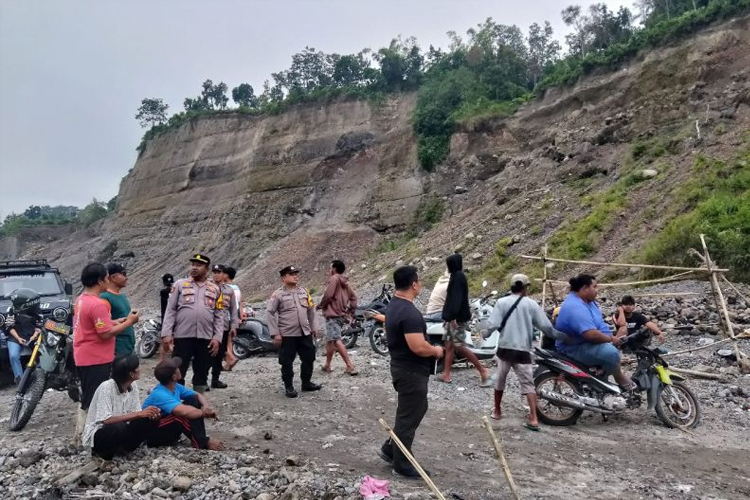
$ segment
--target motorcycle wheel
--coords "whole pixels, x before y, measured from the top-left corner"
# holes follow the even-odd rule
[[[383,324],[373,324],[368,333],[369,340],[373,351],[383,356],[387,356],[389,354],[386,334]]]
[[[41,399],[44,393],[46,378],[46,372],[39,368],[35,368],[30,374],[30,380],[27,382],[25,391],[16,393],[14,404],[11,413],[9,421],[9,431],[17,431],[23,429],[31,417],[38,403]]]
[[[156,353],[158,349],[159,345],[159,341],[156,337],[152,335],[147,333],[143,333],[138,340],[136,347],[136,353],[141,359],[145,359],[153,357]]]
[[[355,347],[358,339],[359,330],[351,329],[346,331],[342,332],[342,337],[341,339],[346,349],[351,349]]]
[[[235,338],[232,343],[232,352],[237,359],[242,360],[246,359],[250,357],[251,351],[237,338]]]
[[[548,425],[557,426],[567,426],[574,425],[580,417],[584,410],[569,407],[559,406],[538,396],[537,415],[542,422]],[[580,390],[576,384],[554,373],[547,371],[538,376],[535,380],[535,387],[537,395],[544,389],[570,396],[574,396],[580,394]]]
[[[673,382],[671,386],[666,385],[662,387],[656,403],[655,408],[658,417],[667,427],[672,428],[680,427],[687,428],[693,428],[699,423],[700,417],[700,408],[697,398],[687,386],[680,382]]]

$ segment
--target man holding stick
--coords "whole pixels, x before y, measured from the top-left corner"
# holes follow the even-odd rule
[[[422,290],[416,267],[404,266],[397,269],[393,274],[395,294],[386,311],[386,329],[391,361],[391,372],[393,385],[398,395],[394,432],[406,448],[410,451],[418,427],[427,411],[428,405],[427,397],[429,376],[433,369],[435,358],[443,358],[443,349],[438,346],[433,346],[426,340],[426,324],[421,314],[412,303]],[[381,447],[378,454],[385,461],[393,464],[393,473],[409,478],[417,478],[421,476],[390,438]]]

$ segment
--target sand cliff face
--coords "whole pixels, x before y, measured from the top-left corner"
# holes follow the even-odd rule
[[[668,221],[671,189],[689,176],[697,154],[728,159],[744,146],[750,120],[750,21],[745,17],[706,30],[681,43],[645,54],[615,72],[601,71],[566,89],[551,89],[510,118],[478,121],[453,134],[450,158],[431,175],[419,168],[410,120],[416,97],[412,94],[393,96],[380,105],[359,101],[298,105],[280,115],[256,117],[232,115],[202,118],[152,140],[120,186],[117,215],[56,241],[31,247],[15,244],[21,255],[50,257],[74,281],[86,261],[117,259],[131,267],[131,296],[154,301],[162,273],[185,274],[187,257],[198,250],[240,269],[239,282],[253,296],[263,296],[278,285],[278,269],[292,263],[306,270],[305,283],[320,290],[331,258],[343,258],[352,264],[355,284],[381,279],[397,262],[414,262],[428,275],[440,273],[445,255],[460,246],[471,271],[484,272],[494,253],[494,244],[501,238],[512,237],[516,243],[510,252],[535,252],[567,222],[586,215],[595,199],[632,169],[653,168],[659,177],[634,187],[615,223],[607,228],[592,257],[613,258],[633,250]],[[384,233],[400,232],[413,221],[426,194],[442,196],[446,211],[440,223],[407,244],[399,243],[393,250],[377,252]],[[670,141],[669,153],[650,162],[633,161],[633,147],[654,137]]]

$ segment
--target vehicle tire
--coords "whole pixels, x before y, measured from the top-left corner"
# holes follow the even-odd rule
[[[690,389],[684,383],[675,381],[671,386],[663,385],[657,398],[655,409],[658,417],[668,428],[675,428],[679,427],[690,428],[697,426],[700,420],[700,407],[697,399]]]
[[[383,324],[376,323],[371,326],[368,332],[369,341],[373,351],[383,356],[387,356],[389,354],[385,329]]]
[[[361,331],[360,329],[351,329],[343,332],[341,339],[346,349],[351,349],[355,347],[358,339],[358,336]]]
[[[27,384],[25,392],[16,394],[9,421],[9,431],[17,431],[23,429],[31,417],[38,403],[44,394],[46,378],[46,373],[40,368],[35,368],[30,374],[30,379]]]
[[[141,359],[145,359],[153,357],[159,349],[159,338],[153,334],[144,332],[140,336],[136,345],[136,353]]]
[[[579,386],[573,382],[549,371],[542,373],[535,378],[535,387],[538,398],[537,414],[540,420],[547,425],[558,426],[567,426],[574,425],[580,417],[584,410],[556,405],[552,402],[544,399],[539,396],[541,390],[548,386],[552,385],[552,390],[568,395],[581,393]]]
[[[237,359],[242,360],[249,358],[251,354],[251,351],[245,343],[245,339],[235,338],[232,342],[232,352]]]

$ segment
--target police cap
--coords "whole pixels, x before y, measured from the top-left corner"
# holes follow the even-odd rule
[[[291,274],[298,274],[300,271],[300,269],[294,266],[287,266],[280,270],[280,276],[283,277],[286,275]]]
[[[204,254],[202,254],[198,253],[189,259],[190,262],[197,262],[202,263],[208,266],[209,266],[211,261],[209,257]]]

